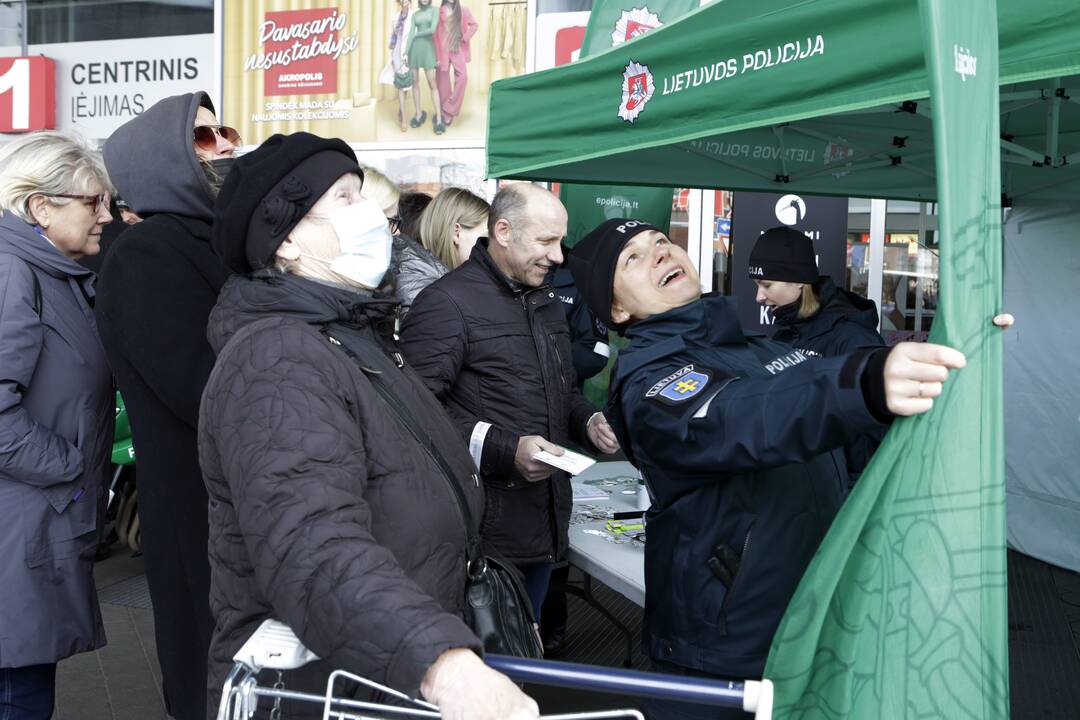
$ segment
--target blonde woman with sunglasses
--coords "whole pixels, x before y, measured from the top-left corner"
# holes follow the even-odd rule
[[[0,716],[48,720],[53,710],[57,661],[104,645],[105,637],[93,579],[93,566],[104,501],[113,426],[113,400],[109,368],[93,321],[94,275],[75,261],[98,252],[101,229],[109,220],[110,184],[99,155],[78,137],[56,132],[37,132],[11,141],[0,150],[0,487],[0,659]]]
[[[157,648],[167,709],[176,720],[205,719],[206,661],[212,628],[208,603],[209,584],[207,498],[197,457],[196,426],[201,393],[215,358],[206,339],[207,318],[228,272],[210,246],[214,200],[241,141],[237,133],[218,117],[207,95],[201,92],[166,98],[116,130],[104,146],[104,160],[120,195],[144,221],[125,230],[113,245],[103,265],[97,313],[103,341],[129,413],[137,459],[141,537],[154,613]]]

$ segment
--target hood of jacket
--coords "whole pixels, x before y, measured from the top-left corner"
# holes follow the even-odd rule
[[[389,334],[396,316],[397,301],[383,296],[331,285],[274,270],[262,270],[250,275],[233,275],[223,287],[208,322],[207,338],[215,353],[219,353],[233,335],[248,324],[270,316],[287,316],[314,325],[336,324],[357,329],[369,328],[377,334]]]
[[[214,110],[206,92],[196,92],[165,98],[117,129],[105,142],[103,156],[110,178],[120,194],[136,213],[144,217],[156,213],[169,213],[212,221],[214,196],[207,176],[195,153],[192,137],[195,116],[200,106]]]
[[[8,253],[16,256],[47,274],[57,278],[72,277],[78,280],[93,278],[93,272],[64,255],[32,226],[11,212],[4,212],[0,218],[0,252]]]

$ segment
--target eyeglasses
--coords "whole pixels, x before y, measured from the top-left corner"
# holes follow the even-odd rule
[[[202,149],[210,151],[216,150],[218,136],[235,146],[241,145],[241,139],[237,130],[231,127],[220,125],[201,125],[195,127],[193,131],[193,139],[195,144]]]
[[[94,213],[100,212],[102,208],[109,208],[110,198],[109,194],[95,195],[65,194],[52,194],[48,197],[55,197],[79,200],[91,207]]]

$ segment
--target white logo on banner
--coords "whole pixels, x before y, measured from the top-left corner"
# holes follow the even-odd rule
[[[797,195],[789,194],[781,197],[778,201],[775,207],[775,214],[778,221],[787,226],[793,226],[802,220],[806,214],[806,205],[804,200]]]
[[[956,73],[961,76],[962,81],[966,82],[967,77],[974,77],[977,73],[977,64],[978,58],[972,55],[970,49],[954,45],[954,65]]]
[[[632,61],[625,66],[622,88],[622,102],[619,109],[618,116],[632,124],[644,108],[645,104],[652,98],[655,88],[653,77],[647,66]]]
[[[620,18],[616,23],[614,31],[611,36],[613,47],[635,38],[663,25],[657,14],[650,11],[647,5],[640,8],[633,8],[629,11],[623,10]]]

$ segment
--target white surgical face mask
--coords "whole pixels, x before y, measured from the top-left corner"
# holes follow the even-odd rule
[[[389,266],[392,247],[392,238],[386,217],[374,201],[363,200],[357,203],[331,211],[326,217],[339,239],[340,253],[330,264],[330,270],[343,277],[368,288],[378,288]]]

